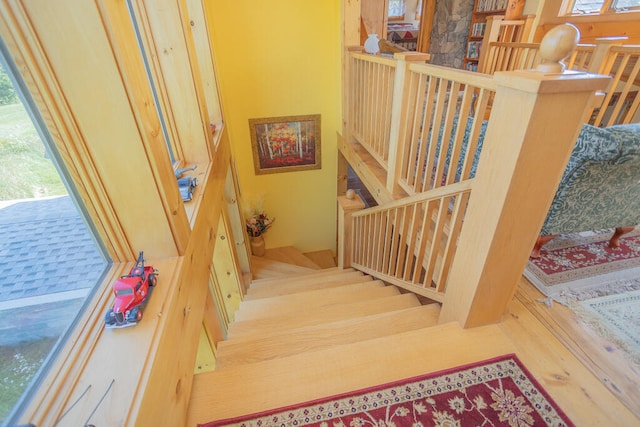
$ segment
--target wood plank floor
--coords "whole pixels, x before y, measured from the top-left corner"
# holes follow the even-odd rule
[[[196,375],[193,386],[188,425],[279,407],[354,390],[514,352],[577,426],[640,426],[640,417],[633,414],[618,397],[634,391],[626,388],[615,394],[578,358],[548,328],[552,321],[543,322],[536,316],[535,293],[523,284],[511,304],[503,322],[497,325],[461,330],[456,323],[406,333],[390,338],[381,338],[289,357]]]
[[[516,299],[526,306],[535,318],[546,328],[593,374],[622,402],[640,419],[640,372],[629,360],[625,358],[623,352],[614,345],[598,335],[589,328],[581,323],[579,318],[568,308],[560,304],[555,303],[550,307],[536,300],[544,296],[523,276],[520,286],[516,295]]]

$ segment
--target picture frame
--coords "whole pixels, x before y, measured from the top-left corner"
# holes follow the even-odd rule
[[[254,164],[255,175],[321,169],[321,117],[319,113],[314,115],[305,115],[249,119],[249,123]]]

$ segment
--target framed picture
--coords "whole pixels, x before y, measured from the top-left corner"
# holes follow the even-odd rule
[[[249,119],[255,174],[265,174],[308,170],[321,168],[321,125],[320,114],[316,115],[294,116],[254,119]]]

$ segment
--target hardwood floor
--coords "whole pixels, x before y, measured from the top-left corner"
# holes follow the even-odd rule
[[[550,331],[557,340],[561,343],[626,406],[640,419],[640,372],[630,361],[625,358],[623,352],[614,345],[599,336],[588,327],[581,323],[579,318],[568,308],[555,302],[550,308],[536,299],[544,297],[527,279],[523,277],[515,299],[524,305],[540,323]]]

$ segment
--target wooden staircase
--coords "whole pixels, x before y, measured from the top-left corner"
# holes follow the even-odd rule
[[[217,370],[194,374],[185,426],[194,426],[212,421],[237,417],[342,394],[515,352],[577,425],[635,425],[636,418],[554,338],[552,334],[516,298],[504,323],[463,329],[457,323],[435,324],[439,311],[438,305],[422,305],[413,294],[404,293],[351,269],[303,267],[285,262],[279,256],[270,255],[253,263],[255,276],[228,332],[228,339],[217,344]]]
[[[217,369],[265,361],[391,335],[435,325],[439,314],[439,304],[422,306],[414,294],[401,294],[400,290],[353,269],[341,269],[337,267],[321,269],[312,261],[293,248],[287,248],[282,251],[268,253],[264,259],[254,259],[254,276],[263,278],[253,280],[244,299],[235,313],[235,321],[229,327],[227,340],[218,344],[216,362]]]
[[[229,325],[227,340],[217,344],[216,371],[196,375],[196,382],[205,381],[215,388],[216,379],[226,377],[231,372],[240,372],[248,367],[266,363],[287,363],[292,360],[301,360],[323,351],[337,351],[353,357],[353,346],[358,343],[385,340],[385,346],[393,346],[394,338],[404,333],[426,329],[436,325],[440,310],[439,304],[423,305],[413,293],[402,293],[397,287],[391,286],[353,269],[322,268],[300,253],[288,248],[284,251],[270,251],[264,258],[252,258],[253,279],[239,308],[235,313],[235,321]],[[266,378],[251,378],[251,383],[274,381]],[[292,379],[301,372],[291,371]],[[247,413],[253,412],[252,408],[247,408]]]

